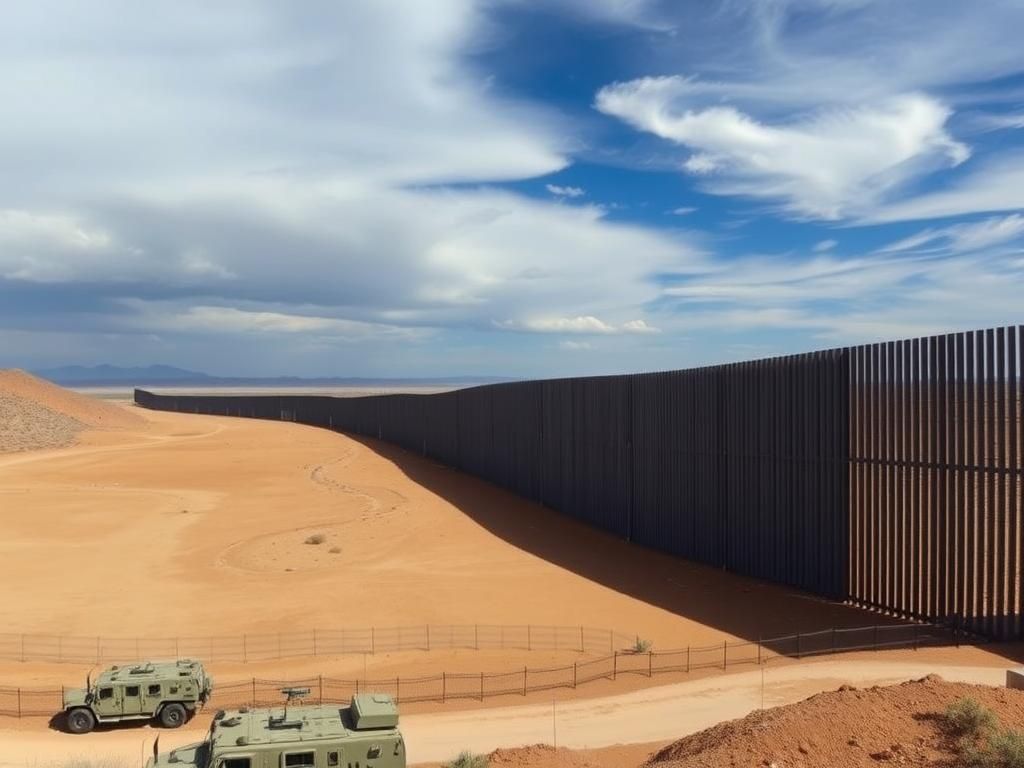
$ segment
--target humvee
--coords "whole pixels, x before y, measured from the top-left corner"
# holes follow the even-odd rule
[[[175,662],[151,663],[109,667],[93,683],[87,678],[85,689],[73,689],[65,691],[63,703],[67,729],[73,733],[79,734],[91,731],[97,723],[110,723],[154,719],[166,728],[175,728],[183,724],[196,710],[207,702],[212,692],[212,680],[206,673],[200,661],[180,660]]]
[[[356,768],[406,768],[405,744],[398,727],[398,711],[390,696],[369,693],[354,695],[349,706],[329,705],[298,706],[270,709],[243,709],[216,712],[206,740],[178,748],[166,754],[159,754],[157,745],[145,768]],[[308,689],[284,689],[289,701],[308,692]]]

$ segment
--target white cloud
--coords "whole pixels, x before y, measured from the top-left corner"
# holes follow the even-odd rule
[[[622,329],[624,332],[641,334],[658,333],[659,329],[649,325],[644,319],[636,319],[634,320],[630,320],[623,324]]]
[[[864,107],[826,108],[814,114],[773,124],[761,122],[731,106],[694,107],[693,79],[676,76],[647,78],[606,86],[597,93],[596,107],[605,114],[616,116],[634,127],[686,147],[695,152],[684,164],[685,169],[703,178],[702,184],[711,192],[778,201],[787,211],[802,216],[835,219],[875,206],[886,193],[923,168],[958,165],[968,158],[971,151],[944,130],[951,110],[933,98],[917,93],[899,95]]]
[[[585,191],[584,188],[571,186],[560,186],[552,184],[546,184],[546,188],[549,193],[558,197],[563,197],[576,198],[584,195]]]
[[[884,247],[879,251],[884,253],[915,250],[927,245],[957,253],[978,251],[1024,238],[1024,215],[1014,214],[1003,217],[993,217],[975,222],[952,225],[944,228],[925,230]]]
[[[812,250],[816,253],[821,253],[829,251],[835,248],[838,243],[835,239],[827,239],[818,242],[814,245]]]
[[[938,218],[973,213],[1024,210],[1024,154],[1015,153],[988,160],[972,168],[960,177],[935,191],[909,197],[878,208],[870,212],[860,220],[865,223],[877,223]]]
[[[699,210],[695,207],[678,207],[669,212],[673,214],[673,215],[682,216],[688,215]]]

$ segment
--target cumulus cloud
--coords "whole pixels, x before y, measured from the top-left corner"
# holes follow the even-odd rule
[[[547,184],[546,189],[548,192],[557,197],[562,197],[575,198],[583,196],[585,194],[585,190],[580,187],[568,186],[562,186],[551,184]]]
[[[798,119],[769,125],[731,106],[694,107],[690,102],[692,78],[674,77],[650,77],[603,87],[595,97],[598,110],[695,152],[683,163],[686,170],[704,178],[706,189],[721,194],[734,194],[777,201],[796,215],[833,219],[876,205],[884,193],[902,183],[916,169],[937,164],[954,167],[969,158],[970,150],[944,130],[951,110],[932,97],[917,93],[897,96],[860,108],[830,108]]]

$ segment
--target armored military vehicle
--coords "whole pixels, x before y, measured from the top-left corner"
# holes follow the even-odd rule
[[[398,711],[391,697],[379,694],[360,694],[353,697],[349,706],[329,705],[287,706],[271,709],[242,709],[217,712],[205,741],[178,748],[166,754],[159,753],[158,746],[154,746],[154,755],[146,764],[147,768],[356,768],[406,768],[405,744],[398,728]],[[284,689],[289,701],[308,693],[308,689]]]
[[[183,724],[196,710],[207,702],[212,692],[213,683],[200,662],[189,660],[180,660],[175,662],[151,663],[109,667],[93,683],[87,677],[86,688],[65,691],[63,703],[67,729],[73,733],[81,734],[91,731],[97,723],[110,723],[154,719],[166,728],[175,728]]]

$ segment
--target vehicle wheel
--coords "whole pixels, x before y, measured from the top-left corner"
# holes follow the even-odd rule
[[[175,703],[171,703],[164,706],[160,711],[159,718],[161,725],[166,728],[176,728],[182,725],[186,719],[186,710],[181,704]]]
[[[66,721],[68,730],[72,733],[77,734],[83,734],[92,731],[96,723],[95,717],[89,709],[81,708],[71,709],[67,714]]]

